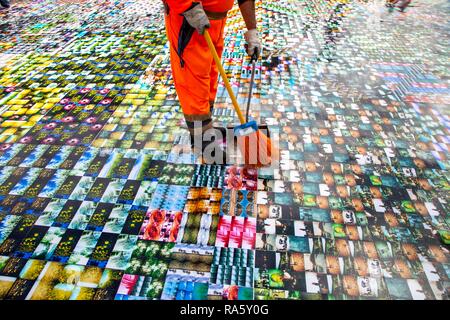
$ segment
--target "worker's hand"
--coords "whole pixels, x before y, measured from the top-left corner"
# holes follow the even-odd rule
[[[252,29],[247,31],[244,35],[247,45],[246,43],[246,48],[247,54],[253,58],[257,59],[259,56],[261,52],[262,46],[258,33],[256,29]]]
[[[201,34],[203,35],[205,29],[210,27],[210,22],[203,8],[202,3],[198,2],[200,3],[193,4],[195,5],[190,9],[184,12],[182,15],[186,18],[187,22]]]

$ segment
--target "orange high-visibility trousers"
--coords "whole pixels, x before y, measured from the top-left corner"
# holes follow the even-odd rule
[[[166,14],[166,30],[170,46],[170,56],[172,72],[177,93],[186,121],[201,121],[211,119],[210,103],[214,101],[216,96],[218,85],[218,71],[203,35],[201,35],[196,31],[194,31],[190,40],[183,52],[181,60],[177,52],[180,32],[183,23],[184,17],[175,11],[169,10],[169,14]],[[226,18],[219,20],[210,20],[211,27],[208,29],[218,54],[222,55],[224,44],[223,36]]]

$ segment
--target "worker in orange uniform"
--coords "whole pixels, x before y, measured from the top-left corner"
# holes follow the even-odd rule
[[[203,156],[203,161],[209,164],[225,161],[226,152],[218,147],[219,139],[224,134],[212,126],[211,114],[218,87],[218,71],[203,34],[207,27],[219,56],[223,53],[224,41],[223,35],[228,11],[233,7],[234,0],[199,0],[195,1],[185,0],[163,0],[166,14],[166,30],[170,45],[170,53],[172,72],[176,89],[180,103],[191,138],[191,145],[195,153]],[[257,57],[261,51],[261,44],[256,27],[255,5],[254,0],[238,0],[239,7],[247,28],[245,35],[247,54]]]

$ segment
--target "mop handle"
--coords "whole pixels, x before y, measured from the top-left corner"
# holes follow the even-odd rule
[[[249,113],[251,101],[253,88],[255,75],[255,70],[256,60],[253,56],[251,60],[252,64],[252,71],[250,85],[248,98],[247,103],[246,118],[246,122],[248,122]]]
[[[207,43],[211,53],[218,68],[224,82],[226,88],[232,101],[233,105],[241,123],[241,124],[245,124],[246,122],[244,117],[240,109],[239,105],[235,96],[233,92],[225,71],[223,68],[221,61],[218,55],[207,29],[205,29],[204,34]]]

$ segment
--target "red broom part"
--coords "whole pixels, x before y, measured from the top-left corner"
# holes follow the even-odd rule
[[[246,165],[254,166],[258,168],[261,167],[270,166],[273,156],[276,151],[269,138],[265,134],[258,130],[247,135],[243,136],[238,136],[237,139],[238,146],[243,157],[244,163]]]

